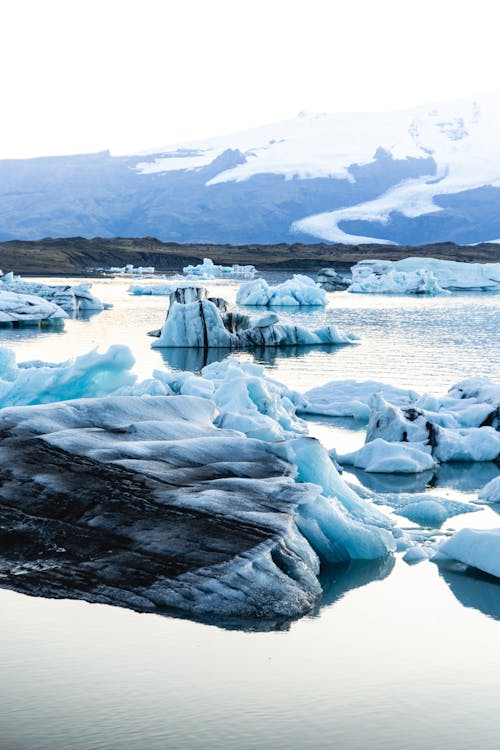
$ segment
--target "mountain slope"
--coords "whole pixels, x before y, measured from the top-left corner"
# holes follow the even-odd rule
[[[108,153],[37,159],[0,161],[0,239],[37,239],[43,236],[156,236],[165,241],[230,243],[315,242],[321,240],[351,244],[370,242],[412,244],[451,241],[463,244],[500,239],[500,93],[401,112],[364,114],[302,115],[293,120],[211,140],[177,146],[138,155],[114,157]]]

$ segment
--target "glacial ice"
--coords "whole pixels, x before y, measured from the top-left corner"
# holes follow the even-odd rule
[[[467,566],[476,568],[500,579],[500,529],[479,530],[467,528],[460,530],[439,546],[435,559],[438,562],[444,558],[455,560]]]
[[[272,288],[264,279],[258,279],[241,285],[237,293],[236,300],[238,305],[249,306],[325,306],[327,302],[326,292],[309,277],[302,275],[295,275],[290,279]]]
[[[423,448],[405,443],[393,443],[381,438],[375,438],[356,451],[341,455],[333,454],[334,458],[342,464],[353,465],[366,471],[376,473],[394,473],[409,474],[427,471],[435,468],[436,462],[429,452],[425,452]]]
[[[368,421],[370,413],[370,400],[373,394],[378,393],[393,404],[405,404],[414,401],[418,398],[418,394],[412,390],[399,388],[376,381],[339,380],[330,382],[324,385],[312,389],[304,394],[304,403],[298,407],[299,413],[323,415],[334,417],[352,417],[361,421]]]
[[[196,288],[195,301],[191,301],[192,295],[188,288],[177,290],[170,298],[170,304],[166,321],[152,347],[157,348],[169,347],[218,348],[238,349],[259,347],[314,346],[326,344],[354,344],[358,338],[352,334],[341,334],[333,324],[313,331],[297,326],[280,324],[276,315],[270,313],[263,316],[253,317],[236,313],[226,312],[226,302],[220,299],[206,298],[206,290]]]
[[[76,285],[50,285],[39,282],[27,281],[11,272],[0,278],[0,293],[9,292],[25,295],[29,295],[41,298],[53,303],[61,308],[69,314],[75,314],[81,311],[95,310],[102,311],[106,306],[90,292],[92,283],[83,283]]]
[[[500,503],[500,476],[493,479],[484,486],[479,493],[478,497],[481,502],[494,504],[495,503]]]
[[[151,266],[145,267],[140,266],[138,267],[134,267],[133,264],[128,264],[123,267],[110,267],[103,270],[107,273],[111,273],[117,275],[122,275],[126,276],[133,275],[151,275],[155,273],[155,267]]]
[[[208,280],[219,278],[228,278],[251,279],[255,278],[256,270],[253,265],[244,265],[234,264],[230,266],[218,265],[214,264],[210,258],[204,258],[203,263],[198,265],[189,265],[183,268],[183,274],[191,279]]]
[[[134,364],[134,359],[128,347],[120,345],[113,345],[104,354],[100,354],[95,350],[71,360],[57,364],[38,362],[24,362],[17,366],[14,353],[6,348],[0,346],[0,407],[48,403],[83,397],[100,397],[114,392],[119,388],[130,385],[135,381],[135,376],[130,371]]]
[[[59,306],[40,297],[29,294],[22,294],[10,291],[3,290],[0,284],[0,324],[10,324],[33,325],[40,323],[44,323],[48,325],[64,325],[64,319],[68,317],[67,313]]]
[[[319,271],[317,277],[317,284],[323,289],[328,292],[345,290],[351,285],[351,279],[337,272],[332,268],[324,268]]]
[[[428,294],[447,294],[451,291],[500,291],[500,263],[468,263],[427,258],[410,257],[399,261],[373,260],[363,260],[352,267],[352,283],[348,291],[359,293]]]

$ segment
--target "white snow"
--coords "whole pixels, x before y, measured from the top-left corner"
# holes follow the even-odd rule
[[[383,260],[363,260],[352,267],[352,283],[349,288],[349,292],[358,293],[425,294],[433,295],[448,294],[452,291],[500,291],[500,263],[466,263],[428,258],[411,257],[396,262]]]
[[[309,277],[302,275],[296,275],[277,286],[270,286],[263,278],[241,285],[237,293],[236,300],[237,304],[248,306],[325,306],[327,302],[326,292]]]
[[[246,180],[256,175],[269,173],[283,176],[287,179],[326,177],[355,181],[348,167],[372,163],[377,149],[382,148],[395,159],[432,157],[437,165],[436,173],[404,181],[373,199],[354,206],[302,217],[291,228],[328,241],[349,243],[372,242],[387,243],[388,240],[348,234],[339,227],[340,222],[347,220],[377,221],[383,226],[395,210],[410,218],[441,211],[434,201],[435,196],[455,193],[488,185],[498,186],[500,182],[500,149],[497,135],[500,130],[500,109],[498,93],[417,107],[399,112],[379,113],[313,114],[243,132],[208,140],[155,150],[135,166],[139,173],[148,174],[182,169],[195,170],[207,165],[228,149],[238,151],[242,162],[215,175],[207,184]]]

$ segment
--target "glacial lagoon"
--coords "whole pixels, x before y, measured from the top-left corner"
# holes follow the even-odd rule
[[[489,577],[444,571],[428,561],[410,567],[397,553],[395,560],[356,563],[322,572],[323,599],[315,611],[300,620],[260,631],[219,626],[76,601],[42,599],[0,589],[2,682],[0,708],[0,747],[28,750],[103,750],[259,748],[421,749],[430,747],[497,748],[500,729],[498,702],[500,586]],[[435,298],[347,294],[330,293],[328,307],[278,311],[284,321],[313,328],[332,323],[361,337],[360,346],[233,353],[237,358],[264,363],[269,375],[300,392],[338,378],[374,379],[424,392],[443,393],[456,382],[475,374],[499,378],[500,369],[500,296],[493,294],[466,294]],[[126,278],[95,280],[92,292],[114,308],[67,321],[64,330],[0,329],[0,343],[13,349],[19,362],[36,359],[55,362],[116,343],[128,344],[134,352],[138,377],[148,377],[154,369],[196,369],[228,353],[153,349],[147,331],[162,325],[167,304],[166,297],[130,297]],[[425,492],[471,502],[481,487],[500,473],[495,463],[442,465],[434,475],[395,476],[346,470],[344,477],[377,492]],[[351,419],[310,418],[310,432],[341,453],[357,449],[364,441],[364,426]],[[444,529],[500,526],[494,506],[445,521]],[[211,294],[234,302],[238,284],[232,281],[206,282]],[[285,275],[268,274],[273,283]]]

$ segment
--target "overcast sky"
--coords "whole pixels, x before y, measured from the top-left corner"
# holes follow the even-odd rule
[[[1,75],[0,158],[87,152],[109,149],[114,153],[128,153],[239,130],[296,116],[299,111],[365,111],[403,108],[417,104],[500,89],[498,46],[500,7],[496,0],[476,0],[461,6],[454,0],[143,0],[5,0],[0,5],[0,51]]]

